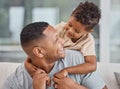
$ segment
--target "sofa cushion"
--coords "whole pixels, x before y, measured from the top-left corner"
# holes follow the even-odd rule
[[[117,83],[119,87],[119,89],[120,89],[120,73],[116,72],[114,72]]]

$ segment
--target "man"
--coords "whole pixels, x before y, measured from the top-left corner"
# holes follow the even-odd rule
[[[77,64],[81,64],[84,63],[84,59],[80,52],[70,50],[64,51],[63,46],[63,40],[58,36],[56,31],[52,26],[45,22],[35,22],[37,23],[32,23],[23,28],[23,29],[20,35],[20,39],[23,50],[24,50],[30,59],[31,63],[37,67],[38,68],[39,68],[33,76],[33,80],[31,77],[28,73],[24,66],[24,65],[19,66],[13,74],[7,78],[4,85],[2,89],[54,89],[53,83],[55,83],[55,88],[60,89],[101,89],[105,87],[105,85],[103,81],[99,78],[95,72],[83,75],[75,74],[77,75],[70,74],[72,75],[68,75],[68,79],[67,77],[62,79],[63,84],[62,82],[61,84],[61,79],[57,78],[53,78],[53,76],[55,73],[66,67],[72,66]],[[51,86],[49,86],[50,84],[50,79],[51,81]],[[67,83],[70,82],[70,84]],[[97,84],[96,82],[97,80]]]

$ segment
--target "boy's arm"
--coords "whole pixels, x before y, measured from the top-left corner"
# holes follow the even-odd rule
[[[85,56],[84,59],[85,59],[85,63],[74,66],[68,67],[63,70],[66,70],[68,73],[73,74],[84,74],[92,72],[96,70],[96,64],[97,66],[96,61],[96,56],[94,55],[88,55],[90,56]]]
[[[32,77],[32,79],[35,73],[38,69],[37,67],[32,64],[30,58],[29,57],[25,60],[24,65],[27,71],[30,75]]]
[[[85,61],[86,62],[75,66],[72,66],[65,68],[54,75],[56,77],[62,78],[68,75],[69,74],[86,74],[92,72],[96,70],[96,56],[94,55],[89,55],[91,56],[86,56],[84,57]]]
[[[88,34],[88,38],[86,39],[86,43],[83,44],[81,50],[80,50],[84,56],[85,63],[75,66],[69,67],[65,69],[66,71],[67,69],[68,73],[75,74],[84,74],[92,72],[96,70],[96,65],[97,67],[96,62],[95,46],[94,37],[90,34]]]

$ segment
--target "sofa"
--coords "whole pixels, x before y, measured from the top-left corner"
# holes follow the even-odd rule
[[[97,70],[106,83],[106,84],[108,87],[108,89],[119,89],[116,79],[115,74],[114,76],[114,72],[116,72],[120,73],[120,63],[99,63],[101,62],[97,63],[98,67],[97,65]],[[0,89],[1,89],[2,86],[5,80],[11,73],[15,71],[15,69],[22,63],[14,63],[4,62],[0,62]],[[97,81],[96,82],[97,84]]]

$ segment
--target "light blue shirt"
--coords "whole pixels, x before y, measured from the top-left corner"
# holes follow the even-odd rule
[[[5,82],[2,89],[33,89],[32,83],[32,79],[25,68],[24,65],[20,65],[13,74],[10,75]],[[66,57],[63,59],[59,59],[59,60],[55,62],[55,64],[53,68],[49,74],[50,77],[52,78],[54,74],[64,68],[71,66],[73,66],[84,63],[84,59],[80,52],[79,51],[71,50],[66,50]],[[72,75],[74,74],[70,74],[67,76],[71,78],[80,84],[85,86],[89,88],[90,89],[102,89],[105,85],[104,81],[100,78],[96,72],[92,72],[94,73],[83,74],[85,75],[76,74]],[[51,87],[47,87],[47,89],[54,89],[54,88],[52,85]],[[53,85],[53,82],[52,83]]]

